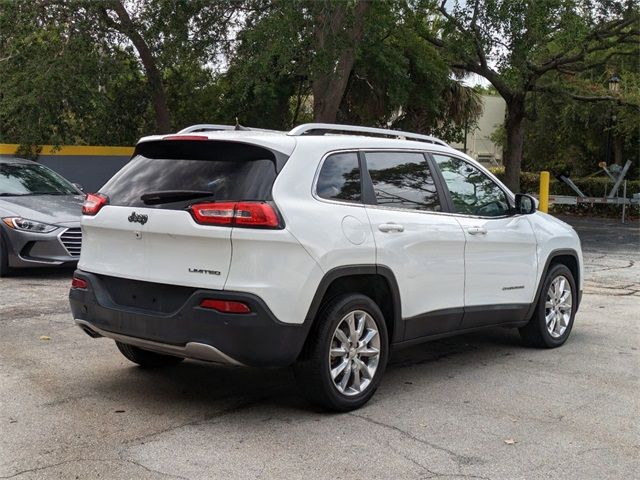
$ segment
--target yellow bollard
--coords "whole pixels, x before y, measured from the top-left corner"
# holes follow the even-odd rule
[[[538,210],[548,214],[549,196],[550,174],[548,171],[540,171],[540,182],[539,201],[539,205]]]

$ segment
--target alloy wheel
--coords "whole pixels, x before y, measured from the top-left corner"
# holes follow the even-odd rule
[[[565,276],[559,275],[553,279],[546,294],[545,309],[545,320],[548,333],[554,338],[559,338],[564,334],[570,322],[572,310],[572,295],[570,282]]]
[[[343,395],[352,396],[364,392],[369,386],[376,372],[380,358],[380,336],[377,325],[371,315],[362,310],[354,310],[343,317],[334,331],[329,352],[329,363],[330,375],[336,389]]]

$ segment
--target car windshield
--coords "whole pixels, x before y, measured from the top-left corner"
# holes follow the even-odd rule
[[[15,163],[5,164],[0,163],[0,196],[47,195],[71,195],[78,194],[78,190],[68,181],[53,171],[41,165],[27,164],[19,164]]]

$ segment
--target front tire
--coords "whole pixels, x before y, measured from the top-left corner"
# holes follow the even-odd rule
[[[8,259],[8,249],[6,244],[2,236],[2,232],[0,232],[0,277],[7,276],[9,274]]]
[[[528,324],[519,329],[522,338],[525,344],[539,348],[555,348],[561,346],[567,341],[573,325],[577,306],[577,291],[574,277],[569,268],[562,264],[556,264],[551,266],[547,274],[533,315]]]
[[[142,349],[138,347],[116,341],[117,348],[127,359],[145,368],[155,368],[166,367],[176,365],[183,361],[183,358],[158,353]]]
[[[359,408],[372,397],[379,385],[387,363],[389,347],[388,336],[385,320],[377,304],[367,296],[356,294],[345,294],[333,299],[322,309],[315,322],[299,361],[294,366],[294,373],[299,386],[308,400],[327,410],[340,411],[347,411]]]

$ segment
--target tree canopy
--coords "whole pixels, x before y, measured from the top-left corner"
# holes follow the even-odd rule
[[[5,55],[0,61],[0,140],[28,145],[72,143],[126,144],[134,142],[141,134],[171,131],[191,123],[240,121],[253,126],[285,129],[303,121],[343,122],[407,128],[442,135],[448,139],[459,138],[464,125],[472,123],[480,112],[479,96],[451,76],[449,66],[423,37],[430,27],[426,14],[407,0],[379,1],[241,0],[226,2],[158,0],[104,1],[36,0],[30,3],[5,1],[0,4],[0,44]]]
[[[638,70],[639,8],[635,2],[604,0],[379,0],[230,0],[216,3],[209,0],[38,0],[26,1],[0,0],[0,141],[22,144],[27,151],[43,144],[93,144],[132,145],[141,135],[173,131],[194,123],[235,123],[282,130],[307,121],[337,122],[397,128],[440,136],[449,141],[459,141],[481,113],[481,90],[462,83],[469,72],[484,76],[507,103],[504,146],[508,185],[517,190],[521,164],[536,169],[545,161],[570,164],[608,155],[603,142],[610,140],[611,160],[629,156],[637,149],[639,91]],[[607,79],[614,71],[622,75],[624,88],[614,95],[606,89]],[[543,139],[555,138],[554,147]]]
[[[514,190],[518,190],[524,143],[524,121],[532,116],[528,108],[528,100],[533,92],[565,94],[576,100],[622,102],[619,98],[598,95],[586,96],[574,93],[563,84],[553,81],[559,74],[574,75],[592,70],[624,56],[638,56],[639,22],[640,7],[633,1],[616,2],[609,0],[496,0],[452,1],[442,0],[435,6],[428,1],[426,8],[436,8],[440,15],[438,34],[427,38],[447,57],[452,68],[481,75],[489,81],[506,102],[507,112],[505,123],[506,134],[504,159],[506,183]]]

